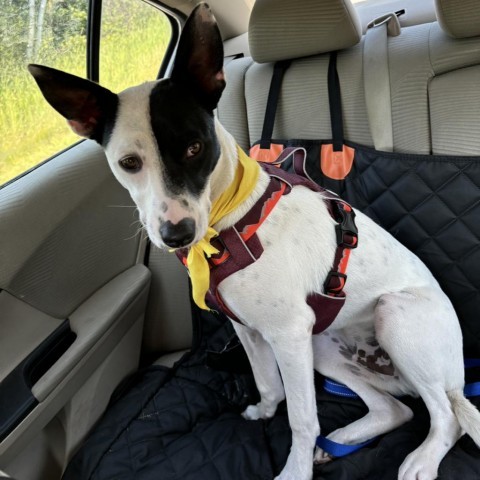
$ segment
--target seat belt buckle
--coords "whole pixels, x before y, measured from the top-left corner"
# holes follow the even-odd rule
[[[339,206],[338,211],[340,216],[340,220],[335,228],[336,234],[337,245],[341,247],[352,249],[356,248],[358,245],[358,230],[355,223],[355,213],[351,207],[348,204],[342,203]]]

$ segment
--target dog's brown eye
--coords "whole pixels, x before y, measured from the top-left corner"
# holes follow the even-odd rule
[[[142,168],[142,163],[141,159],[135,156],[128,156],[123,158],[118,162],[123,169],[132,173],[134,173],[138,171]]]
[[[187,149],[187,158],[191,158],[197,155],[201,150],[201,146],[200,142],[195,142],[191,144],[190,144],[188,148]]]

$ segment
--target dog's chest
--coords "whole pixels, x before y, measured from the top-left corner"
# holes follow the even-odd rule
[[[226,304],[244,324],[250,325],[253,309],[256,317],[265,318],[276,314],[282,316],[284,311],[295,309],[295,303],[304,303],[309,293],[320,290],[333,261],[336,244],[334,227],[335,223],[329,214],[320,194],[301,187],[295,187],[289,194],[281,198],[276,207],[257,231],[258,239],[262,246],[262,253],[260,257],[245,268],[237,271],[221,282],[218,289]]]
[[[219,285],[219,290],[225,302],[241,321],[255,328],[255,322],[274,318],[276,312],[289,311],[292,318],[309,293],[321,291],[334,259],[336,246],[335,223],[329,214],[321,195],[297,186],[290,194],[282,198],[275,209],[257,232],[263,248],[262,256],[246,268],[235,273]],[[425,285],[435,281],[430,273],[418,258],[402,246],[390,235],[362,214],[358,214],[359,240],[358,248],[351,253],[345,290],[347,294],[347,300],[333,325],[338,328],[354,323],[372,323],[374,310],[379,297],[393,289],[404,288],[413,285]],[[252,314],[255,320],[252,325]]]

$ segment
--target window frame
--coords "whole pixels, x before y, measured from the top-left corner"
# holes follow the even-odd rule
[[[88,79],[97,82],[99,81],[100,65],[100,48],[102,20],[102,6],[103,0],[89,0],[88,4],[87,25],[87,32],[86,73]],[[169,65],[174,55],[180,36],[181,28],[186,19],[184,15],[177,10],[165,6],[162,2],[155,0],[138,0],[148,4],[164,13],[169,21],[171,28],[171,36],[163,59],[159,67],[157,79],[163,78],[168,70]]]

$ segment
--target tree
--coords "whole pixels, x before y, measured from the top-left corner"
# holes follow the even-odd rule
[[[35,41],[35,14],[36,0],[28,0],[28,36],[26,54],[26,58],[29,63],[33,60]]]
[[[45,11],[47,3],[47,0],[40,0],[40,2],[37,19],[36,30],[34,56],[37,57],[39,51],[42,43],[42,38],[44,26],[45,15]]]

